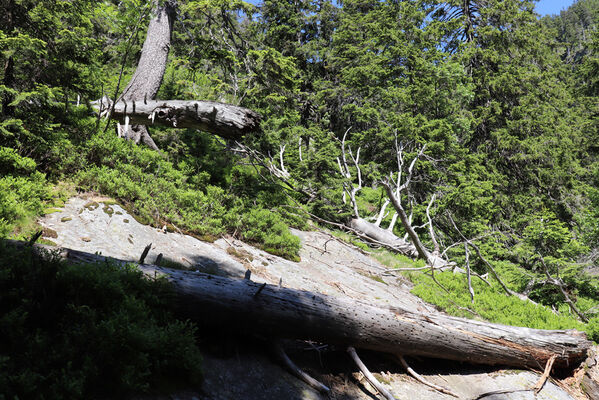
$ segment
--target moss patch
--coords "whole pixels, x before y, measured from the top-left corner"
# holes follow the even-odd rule
[[[90,201],[84,205],[84,208],[90,211],[93,211],[99,207],[99,205],[98,203],[94,201]]]
[[[380,276],[369,274],[371,275],[365,275],[369,278],[373,280],[384,284],[387,285],[387,284]]]
[[[57,238],[58,236],[57,232],[51,228],[43,227],[42,232],[43,230],[42,236],[44,237]]]
[[[253,256],[248,252],[242,249],[237,249],[231,246],[227,248],[226,252],[230,255],[241,260],[244,260],[253,261]]]
[[[192,268],[182,263],[167,257],[163,257],[161,261],[160,262],[160,266],[163,267],[179,270],[192,270]]]
[[[110,216],[111,218],[114,213],[114,209],[108,205],[104,205],[104,207],[102,209],[104,212],[105,213]]]

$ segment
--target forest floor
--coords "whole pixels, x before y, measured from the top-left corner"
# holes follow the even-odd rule
[[[399,306],[416,311],[439,312],[410,293],[411,285],[404,277],[382,274],[388,269],[363,251],[323,231],[292,231],[302,240],[301,262],[288,261],[230,237],[223,237],[210,244],[193,237],[140,224],[124,208],[107,198],[87,193],[71,199],[64,206],[38,221],[44,228],[44,239],[57,245],[137,262],[146,245],[153,244],[145,262],[152,263],[161,252],[164,256],[162,265],[226,276],[242,278],[248,269],[252,272],[251,280],[346,297],[382,304]],[[257,337],[239,337],[233,332],[210,334],[200,332],[201,347],[204,355],[204,381],[202,386],[168,396],[146,396],[140,399],[232,400],[313,399],[365,400],[378,398],[376,392],[359,372],[343,349],[300,341],[285,341],[285,350],[298,366],[333,389],[331,396],[323,396],[287,372],[271,351],[271,346],[265,339]],[[509,370],[469,365],[447,361],[407,358],[409,364],[429,381],[449,389],[463,399],[586,399],[567,381],[548,380],[538,396],[531,390],[541,375],[538,371]],[[384,355],[370,352],[360,352],[360,356],[381,381],[387,384],[398,399],[427,400],[454,398],[433,390],[415,380],[396,362]],[[481,397],[483,393],[502,391]]]

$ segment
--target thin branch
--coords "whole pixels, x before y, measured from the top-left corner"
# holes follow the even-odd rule
[[[356,169],[358,181],[358,185],[354,186],[353,182],[344,182],[343,202],[346,204],[346,195],[348,195],[352,204],[353,212],[355,217],[359,219],[359,212],[356,197],[357,192],[362,189],[362,176],[359,161],[361,147],[359,147],[355,157],[349,145],[346,153],[346,144],[345,143],[347,135],[352,127],[350,127],[345,132],[340,142],[342,155],[341,159],[337,156],[337,163],[341,174],[345,179],[350,180],[352,176],[347,161],[347,155],[348,153]]]
[[[533,389],[534,389],[535,394],[538,394],[542,389],[546,381],[550,375],[555,359],[556,361],[557,355],[554,354],[547,362],[545,368],[544,372],[539,380]]]
[[[303,371],[288,357],[283,348],[277,339],[273,344],[274,349],[277,355],[283,362],[290,371],[290,372],[313,388],[321,392],[325,393],[329,393],[331,389],[322,383],[312,377]]]
[[[478,246],[473,243],[464,236],[457,226],[450,214],[449,218],[454,228],[466,243],[473,248],[476,252],[478,256],[483,262],[487,268],[493,275],[505,292],[509,295],[517,295],[513,291],[508,288],[499,277],[497,273],[490,263],[486,259],[482,254]]]
[[[140,26],[141,22],[145,19],[146,15],[152,6],[150,4],[141,14],[132,32],[127,41],[127,46],[121,63],[121,67],[115,90],[114,96],[112,97],[116,100],[112,104],[110,111],[107,115],[108,120],[103,132],[106,132],[110,123],[111,118],[110,118],[114,111],[114,108],[118,100],[117,96],[119,92],[126,61],[128,57],[130,51],[133,44],[132,39],[136,36]]]
[[[474,291],[472,287],[471,278],[471,271],[469,259],[469,255],[468,244],[464,242],[465,254],[465,261],[467,278],[467,282],[470,295],[471,299],[471,303],[474,303]]]
[[[428,221],[429,233],[434,246],[434,250],[433,251],[434,254],[440,254],[440,249],[439,244],[436,239],[436,236],[433,227],[432,219],[430,215],[430,209],[437,195],[433,194],[429,203],[426,209],[426,214]]]
[[[381,384],[372,374],[361,360],[357,354],[355,348],[350,346],[347,350],[351,357],[358,367],[363,374],[376,390],[383,394],[387,400],[397,400],[390,391]]]
[[[545,282],[553,285],[558,287],[564,297],[566,302],[574,313],[576,313],[583,322],[588,322],[588,318],[576,307],[574,303],[570,298],[564,287],[566,285],[563,281],[559,276],[555,278],[550,275],[548,267],[544,261],[543,257],[539,255],[539,258],[544,268],[545,275],[547,276],[547,280]]]
[[[456,242],[452,244],[445,248],[441,255],[443,258],[449,250],[453,248],[461,245],[469,241],[471,242],[483,239],[488,237],[498,235],[496,234],[500,234],[503,232],[492,232],[484,234],[483,234],[473,238],[462,241]]]
[[[428,262],[429,260],[429,256],[428,252],[424,247],[419,238],[417,234],[409,223],[408,217],[403,207],[395,195],[388,181],[382,181],[381,185],[382,184],[385,189],[390,200],[392,204],[397,212],[402,223],[404,227],[408,233],[413,243],[417,250],[419,257],[423,259]]]
[[[380,226],[380,224],[384,218],[389,214],[387,212],[386,214],[386,209],[390,202],[388,198],[387,198],[381,207],[378,215],[376,220],[374,224],[376,226]]]
[[[432,388],[437,391],[454,397],[459,398],[459,396],[449,390],[438,385],[434,384],[430,382],[425,379],[411,368],[407,363],[402,355],[396,353],[396,356],[402,365],[407,371],[411,376],[421,383]]]

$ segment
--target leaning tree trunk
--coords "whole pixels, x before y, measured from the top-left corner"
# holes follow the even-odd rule
[[[556,368],[575,369],[585,360],[592,344],[583,333],[572,330],[544,330],[507,326],[431,313],[416,313],[397,307],[385,307],[347,298],[339,298],[317,293],[252,282],[248,279],[240,280],[187,271],[176,270],[145,264],[138,267],[146,274],[152,277],[163,274],[173,284],[180,313],[203,324],[244,332],[255,332],[272,337],[296,338],[368,349],[396,354],[422,356],[470,362],[471,363],[541,369],[554,356]],[[69,259],[84,262],[105,261],[107,257],[68,249],[36,245],[36,248],[47,248]],[[22,247],[24,242],[8,241]]]
[[[161,85],[166,68],[175,13],[175,5],[170,1],[165,1],[163,5],[156,4],[156,8],[149,25],[137,68],[119,100],[129,101],[134,100],[151,100],[155,98]],[[136,143],[142,142],[152,148],[158,150],[145,125],[132,125],[125,130],[124,136]]]

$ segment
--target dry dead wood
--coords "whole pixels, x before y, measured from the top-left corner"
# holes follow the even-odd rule
[[[591,345],[584,333],[572,330],[544,330],[507,326],[431,313],[419,313],[396,307],[385,307],[353,299],[328,296],[323,294],[257,283],[242,279],[234,279],[143,264],[137,267],[149,276],[164,275],[173,285],[179,310],[182,314],[214,329],[225,328],[282,338],[294,338],[355,347],[394,354],[413,355],[462,361],[473,363],[541,369],[555,355],[554,368],[575,369],[586,357]],[[60,256],[70,260],[91,263],[107,260],[105,256],[50,246],[34,245],[34,249],[44,249],[57,252]],[[28,242],[9,241],[23,248]],[[118,264],[126,261],[112,260]]]
[[[96,112],[117,120],[122,124],[129,125],[149,125],[158,124],[171,127],[182,128],[191,128],[215,134],[227,139],[239,139],[248,133],[259,130],[260,117],[256,112],[242,107],[222,103],[207,101],[161,100],[131,100],[127,101],[121,100],[114,105],[110,99],[106,98],[90,103]]]
[[[352,359],[356,364],[362,373],[374,388],[384,396],[388,400],[397,400],[393,394],[382,384],[372,374],[358,356],[356,351],[354,347],[350,346],[347,350],[348,353]]]

